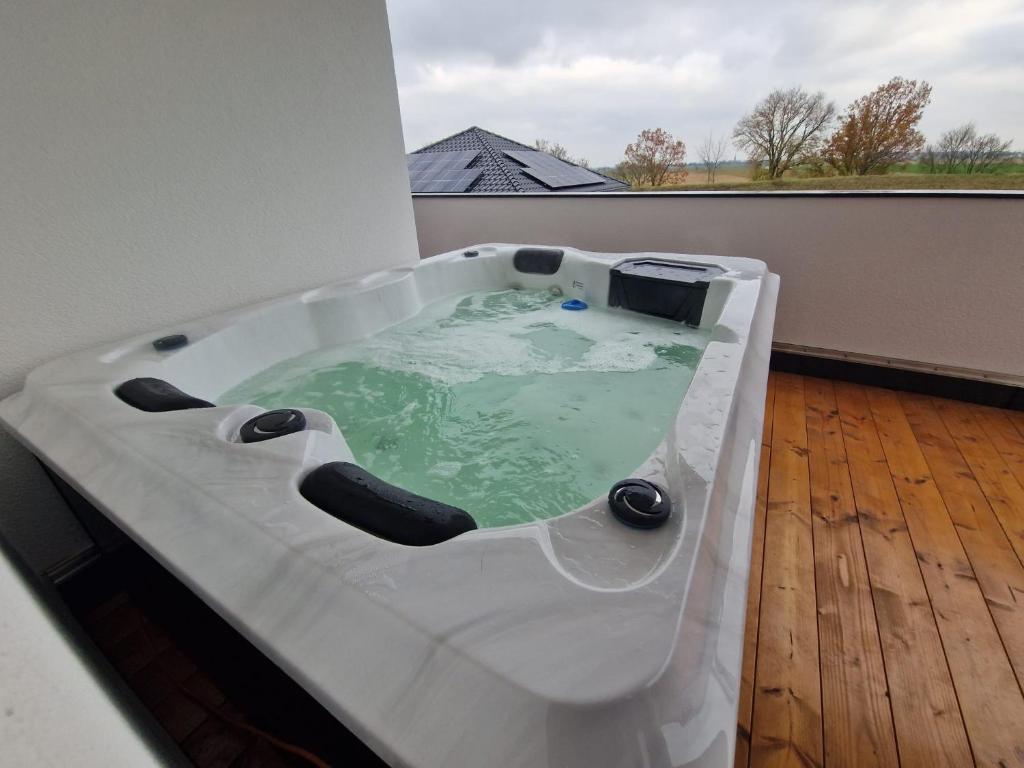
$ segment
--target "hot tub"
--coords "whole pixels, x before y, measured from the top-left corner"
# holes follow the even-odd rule
[[[44,463],[221,614],[388,762],[397,766],[730,766],[734,749],[743,626],[763,405],[778,280],[757,260],[668,254],[600,254],[562,248],[491,244],[435,256],[407,269],[380,272],[56,360],[31,372],[22,391],[0,403],[0,419]],[[461,338],[475,375],[478,416],[529,402],[516,431],[500,422],[485,436],[471,417],[455,436],[423,430],[416,393],[393,395],[411,411],[375,433],[373,419],[389,417],[376,389],[361,394],[348,367],[327,398],[315,379],[336,358],[377,371],[405,363],[442,366],[414,371],[450,394],[460,366],[443,368]],[[440,336],[481,306],[514,325],[487,325],[484,336]],[[306,367],[293,388],[276,386],[294,358]],[[511,394],[501,394],[528,358],[532,378]],[[416,340],[443,342],[428,356]],[[580,431],[571,408],[592,420]],[[694,350],[680,366],[676,348]]]

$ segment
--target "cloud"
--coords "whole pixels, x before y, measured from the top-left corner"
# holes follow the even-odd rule
[[[541,137],[557,141],[597,164],[613,164],[640,129],[659,126],[686,140],[692,151],[707,134],[729,134],[737,119],[771,89],[799,84],[810,90],[824,90],[840,109],[858,96],[895,75],[929,80],[935,91],[921,127],[930,138],[959,123],[974,120],[981,130],[998,132],[1024,150],[1024,59],[1019,52],[1024,33],[1024,0],[826,2],[798,0],[724,2],[716,4],[662,0],[522,0],[514,4],[482,0],[388,0],[406,144],[410,150],[475,124],[525,142]]]

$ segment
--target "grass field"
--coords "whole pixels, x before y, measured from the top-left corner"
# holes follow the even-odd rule
[[[704,174],[691,172],[685,183],[665,185],[656,188],[646,187],[631,188],[631,191],[799,191],[887,190],[1024,190],[1024,173],[958,174],[896,173],[874,176],[854,176],[811,178],[788,178],[752,182],[747,176],[719,173],[715,184],[706,184]]]
[[[706,171],[689,169],[684,179],[680,178],[681,174],[677,172],[670,172],[666,178],[664,187],[690,188],[696,185],[706,185]],[[750,177],[745,165],[721,170],[716,175],[715,184],[739,184],[750,183]]]
[[[658,187],[634,187],[629,191],[753,191],[908,190],[1024,190],[1024,160],[1018,159],[999,165],[992,173],[978,174],[930,174],[921,163],[908,163],[896,166],[886,175],[821,177],[810,175],[808,168],[799,167],[782,179],[751,181],[748,162],[728,161],[718,170],[715,183],[707,184],[705,171],[692,163],[686,167],[687,173],[670,172],[664,184]]]
[[[1008,162],[997,165],[992,172],[993,175],[1013,175],[1024,174],[1024,161],[1018,160],[1014,162]],[[928,172],[924,163],[908,163],[894,167],[893,172],[898,173],[923,174]]]

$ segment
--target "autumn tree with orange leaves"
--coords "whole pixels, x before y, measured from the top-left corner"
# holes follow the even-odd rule
[[[685,142],[676,139],[668,132],[660,128],[643,130],[634,142],[629,144],[625,151],[625,161],[622,165],[623,169],[628,169],[627,181],[653,186],[660,186],[673,165],[680,165],[684,162],[686,151]]]
[[[886,173],[891,165],[905,161],[924,146],[925,136],[916,128],[929,101],[932,87],[926,82],[895,77],[887,83],[853,102],[842,116],[823,153],[825,160],[844,176]]]

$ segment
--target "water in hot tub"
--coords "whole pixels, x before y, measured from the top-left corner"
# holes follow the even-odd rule
[[[663,439],[684,395],[709,337],[706,331],[620,309],[562,310],[563,297],[541,290],[506,290],[461,296],[430,305],[416,317],[366,339],[286,360],[239,384],[220,398],[221,404],[254,403],[267,408],[305,407],[323,410],[333,416],[360,465],[391,484],[467,510],[482,528],[509,525],[560,515],[606,493],[613,483],[632,474]]]

